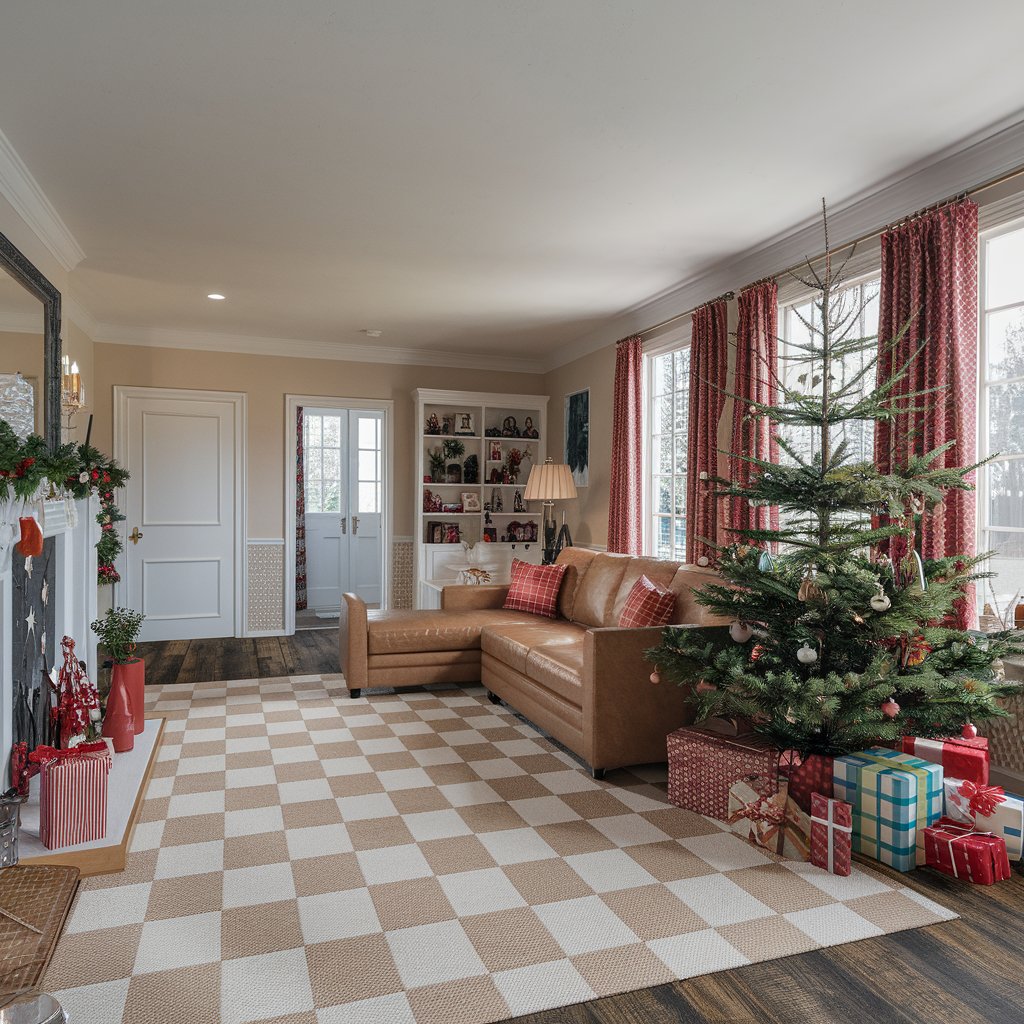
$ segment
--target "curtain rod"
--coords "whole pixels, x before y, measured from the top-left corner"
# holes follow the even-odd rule
[[[939,209],[960,199],[974,196],[1024,175],[1024,166],[1020,166],[1015,169],[983,182],[969,189],[960,191],[911,215],[898,220],[894,224],[903,224],[933,210]],[[662,329],[690,315],[697,309],[718,299],[713,299],[701,303],[669,318],[634,333],[643,340],[646,336]],[[860,236],[832,250],[833,255],[880,237],[894,225],[888,224],[880,228]],[[803,268],[810,262],[815,262],[825,257],[824,253],[803,260],[781,271],[763,278],[758,281],[776,280]],[[718,298],[733,298],[734,292],[728,292]]]

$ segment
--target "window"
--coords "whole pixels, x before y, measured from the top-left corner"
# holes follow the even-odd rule
[[[342,479],[342,414],[306,413],[303,418],[304,465],[305,477],[305,509],[307,513],[336,513],[341,511]]]
[[[381,417],[377,415],[359,415],[357,419],[357,467],[358,513],[363,514],[380,513],[381,500]]]
[[[853,381],[876,356],[880,279],[876,277],[850,285],[841,292],[836,302],[836,318],[841,324],[846,339],[868,338],[863,348],[850,352],[834,365],[834,387],[842,387]],[[814,334],[808,325],[819,331],[821,326],[821,308],[809,299],[784,306],[780,311],[782,342],[780,346],[780,376],[788,388],[808,394],[821,393],[821,384],[816,379],[821,370],[794,346],[821,343],[820,334]],[[845,422],[832,430],[833,446],[844,440],[848,441],[850,461],[873,461],[873,420]],[[782,425],[780,433],[799,453],[808,462],[820,452],[820,433],[813,428]],[[857,396],[868,394],[875,385],[875,373],[872,368],[858,381]],[[786,453],[779,453],[781,458],[788,459]]]
[[[981,247],[982,270],[980,352],[979,457],[996,456],[995,460],[979,472],[978,487],[979,550],[994,552],[987,568],[998,576],[978,584],[979,604],[991,603],[994,612],[1004,612],[1018,591],[1024,591],[1024,227],[1020,221],[983,235]]]
[[[687,446],[689,405],[690,347],[685,347],[647,358],[648,434],[650,446],[648,454],[649,482],[647,498],[647,527],[646,548],[657,557],[681,561],[685,559]]]

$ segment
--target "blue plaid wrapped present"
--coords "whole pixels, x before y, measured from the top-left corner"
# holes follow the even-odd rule
[[[884,748],[870,748],[862,752],[835,758],[833,770],[833,796],[853,804],[853,849],[872,857],[901,871],[908,871],[924,861],[917,848],[917,832],[941,818],[943,802],[943,769],[940,765]]]

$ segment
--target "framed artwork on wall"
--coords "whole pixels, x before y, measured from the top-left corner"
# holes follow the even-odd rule
[[[589,388],[566,395],[565,406],[565,462],[571,469],[573,480],[577,487],[587,486],[589,481]]]

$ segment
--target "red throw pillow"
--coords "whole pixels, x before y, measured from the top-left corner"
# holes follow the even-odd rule
[[[631,588],[619,620],[619,627],[631,628],[661,626],[671,622],[675,606],[675,594],[651,581],[645,575],[641,575]]]
[[[503,608],[527,612],[551,618],[557,618],[557,603],[560,587],[568,566],[564,564],[537,566],[514,558],[511,567],[511,583]]]

